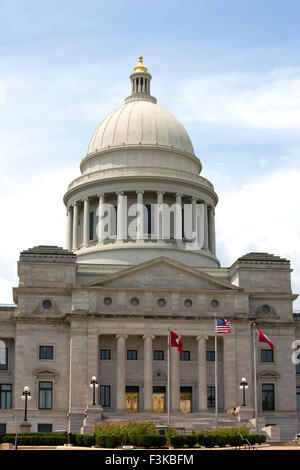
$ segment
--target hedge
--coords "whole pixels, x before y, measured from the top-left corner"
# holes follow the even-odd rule
[[[67,442],[67,437],[63,435],[34,435],[26,434],[28,435],[23,434],[23,435],[18,434],[17,443],[18,445],[45,446],[51,446],[62,445]],[[0,437],[1,441],[0,443],[8,443],[15,444],[15,435],[6,434]]]
[[[96,435],[95,441],[97,446],[101,447],[110,448],[114,448],[121,445],[121,437],[117,435],[109,435],[99,434],[101,435]]]
[[[158,448],[166,445],[168,439],[166,435],[143,435],[138,438],[138,443],[137,441],[138,446],[144,447],[147,448],[153,447]]]
[[[171,445],[176,448],[189,447],[193,447],[197,445],[203,446],[208,448],[212,448],[216,446],[223,447],[227,445],[234,446],[243,446],[246,442],[241,438],[237,432],[235,434],[229,431],[228,434],[222,431],[218,434],[215,430],[211,432],[188,435],[182,435],[171,437]],[[266,436],[262,435],[254,435],[246,434],[245,436],[251,445],[256,444],[260,444],[266,442]]]
[[[96,442],[95,437],[94,435],[78,434],[73,434],[70,440],[73,445],[75,445],[85,447],[89,447],[94,446]]]

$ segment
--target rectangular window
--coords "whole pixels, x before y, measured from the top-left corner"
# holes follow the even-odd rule
[[[0,423],[0,433],[6,433],[6,423]]]
[[[215,407],[215,387],[213,386],[208,386],[207,389],[207,404],[208,408],[212,408]]]
[[[111,360],[111,350],[109,349],[101,349],[100,352],[100,359],[103,360]]]
[[[137,360],[137,350],[127,350],[127,360]]]
[[[296,387],[296,395],[297,407],[297,411],[300,411],[300,387]]]
[[[181,353],[180,356],[180,360],[183,361],[190,361],[190,351],[183,351],[182,355]]]
[[[151,205],[146,205],[145,217],[146,217],[144,229],[145,235],[146,233],[149,237],[150,239],[151,233],[152,213]]]
[[[274,411],[275,409],[274,384],[262,384],[262,410],[265,411]]]
[[[215,361],[215,351],[206,351],[206,360],[209,361]]]
[[[45,433],[52,433],[52,424],[38,424],[38,432]]]
[[[6,347],[0,347],[0,370],[7,370],[8,368],[8,348]]]
[[[46,360],[53,360],[53,346],[40,346],[39,351],[39,359]]]
[[[153,353],[153,358],[154,360],[158,360],[163,361],[164,359],[164,351],[162,350],[154,350]]]
[[[100,405],[103,407],[109,407],[111,406],[110,401],[110,389],[111,389],[110,385],[100,385]]]
[[[269,349],[264,350],[263,348],[261,351],[261,362],[273,362],[273,350]]]
[[[11,409],[12,407],[12,385],[10,384],[0,384],[0,409]]]
[[[51,382],[39,382],[39,409],[52,409],[53,393],[53,383]]]
[[[300,358],[300,353],[298,354],[297,355],[297,359],[299,362],[297,365],[296,363],[296,374],[300,374]]]
[[[89,215],[89,240],[93,240],[94,236],[94,212],[90,212]]]

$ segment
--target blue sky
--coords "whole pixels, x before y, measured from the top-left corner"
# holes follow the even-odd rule
[[[298,181],[300,176],[300,57],[300,2],[288,0],[239,0],[179,1],[165,0],[146,2],[132,0],[108,2],[100,0],[0,1],[0,205],[1,209],[0,254],[0,302],[11,302],[11,287],[17,283],[16,264],[20,251],[36,244],[65,245],[65,210],[61,200],[69,182],[79,175],[79,162],[84,157],[92,132],[111,110],[122,104],[130,89],[129,76],[141,53],[152,75],[152,95],[184,124],[193,142],[196,154],[203,163],[202,175],[212,180],[220,200],[217,209],[217,249],[222,265],[228,266],[238,257],[249,251],[267,251],[290,258],[293,270],[293,290],[300,293],[300,234]]]

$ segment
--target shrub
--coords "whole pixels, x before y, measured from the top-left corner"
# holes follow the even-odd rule
[[[198,440],[198,439],[197,435],[193,434],[188,435],[184,436],[186,437],[186,445],[189,447],[193,447],[197,444]]]
[[[94,445],[95,445],[95,437],[94,435],[76,434],[75,445],[86,447],[90,447]]]
[[[121,444],[121,440],[119,436],[109,435],[110,436],[106,436],[105,443],[105,447],[110,448],[114,448],[120,445]]]
[[[96,427],[96,437],[103,435],[110,435],[119,436],[122,444],[129,444],[133,445],[137,444],[139,436],[144,435],[159,435],[159,434],[153,422],[149,421],[143,422],[136,422],[114,423],[104,423]]]
[[[196,435],[197,438],[197,442],[200,446],[204,446],[205,445],[205,441],[206,435],[205,433],[200,433]]]
[[[158,448],[163,446],[167,444],[167,436],[165,435],[158,435],[154,434],[156,435],[143,435],[138,438],[138,445],[142,447],[148,448],[153,447]]]
[[[100,447],[105,447],[105,441],[107,436],[103,434],[99,434],[101,435],[96,435],[96,445]]]
[[[184,447],[184,446],[186,443],[186,436],[184,435],[177,435],[179,436],[175,436],[171,437],[171,445],[174,447],[179,448]]]

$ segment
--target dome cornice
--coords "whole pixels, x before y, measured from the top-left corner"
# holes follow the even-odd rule
[[[135,144],[109,145],[105,148],[101,149],[96,149],[93,153],[88,153],[82,160],[80,164],[80,169],[83,174],[83,166],[90,160],[96,157],[100,157],[106,155],[111,152],[121,151],[136,150],[155,150],[153,151],[161,150],[173,153],[180,156],[190,159],[199,166],[199,174],[202,169],[202,165],[199,159],[194,154],[189,151],[185,149],[177,148],[172,145],[172,146],[163,145],[158,143],[154,144],[148,144],[140,142],[141,143]]]

